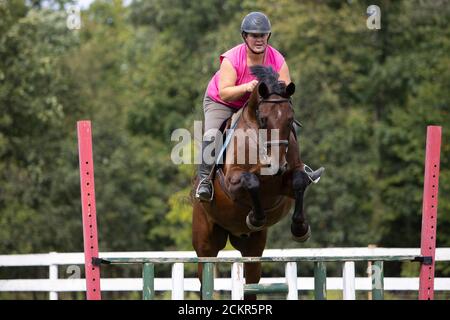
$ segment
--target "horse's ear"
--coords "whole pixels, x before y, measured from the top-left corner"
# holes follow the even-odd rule
[[[259,95],[264,99],[268,97],[269,95],[269,90],[267,86],[264,82],[262,82],[259,84],[258,91]]]
[[[286,88],[286,93],[287,97],[288,97],[292,96],[295,92],[295,85],[292,81]]]

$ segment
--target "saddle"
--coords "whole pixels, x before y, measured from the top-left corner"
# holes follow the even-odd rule
[[[243,112],[244,108],[241,108],[230,117],[224,120],[219,129],[222,134],[222,147],[219,151],[214,164],[209,175],[211,186],[213,191],[212,198],[214,197],[214,181],[217,173],[219,177],[219,182],[223,191],[231,198],[231,196],[225,186],[225,182],[223,170],[223,166],[225,162],[226,154],[227,147],[232,138],[234,131],[228,129],[234,129]]]

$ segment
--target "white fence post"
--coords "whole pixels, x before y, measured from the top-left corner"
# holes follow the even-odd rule
[[[55,264],[50,264],[49,267],[49,280],[57,280],[58,278],[58,266]],[[58,300],[58,292],[54,291],[50,291],[49,294],[49,299],[52,300]],[[50,256],[56,260],[57,254],[56,252],[50,252]]]
[[[172,266],[172,300],[184,300],[184,264],[182,263],[174,263]]]
[[[233,263],[232,265],[232,269],[231,273],[232,281],[231,296],[232,300],[243,300],[244,296],[244,287],[245,283],[244,272],[243,263]]]
[[[287,262],[285,266],[285,269],[286,281],[288,285],[288,289],[287,300],[298,300],[297,276],[297,263],[295,262]]]
[[[354,261],[345,261],[344,263],[343,274],[343,299],[346,300],[355,300],[355,265]]]

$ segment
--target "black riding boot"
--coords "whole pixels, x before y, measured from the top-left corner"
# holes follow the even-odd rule
[[[202,162],[198,168],[198,175],[200,180],[195,194],[195,198],[199,200],[208,202],[212,200],[213,194],[213,188],[212,183],[209,176],[215,163],[211,164],[206,163],[204,158],[203,153],[206,147],[215,141],[202,141]]]

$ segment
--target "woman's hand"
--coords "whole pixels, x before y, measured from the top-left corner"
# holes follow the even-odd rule
[[[257,86],[258,82],[257,80],[253,80],[247,83],[246,84],[246,92],[252,92],[256,86]]]

